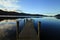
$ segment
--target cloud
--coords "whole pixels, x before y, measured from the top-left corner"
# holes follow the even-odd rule
[[[20,8],[20,5],[18,5],[18,1],[20,0],[0,0],[0,9],[4,10],[13,11],[11,10],[16,10]]]

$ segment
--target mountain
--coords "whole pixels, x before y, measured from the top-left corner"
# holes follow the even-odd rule
[[[21,13],[16,12],[12,11],[6,11],[0,10],[0,15],[12,15],[23,16],[45,16],[43,15],[37,14],[33,14]]]
[[[58,14],[54,16],[60,17],[60,14]]]
[[[25,15],[25,13],[21,13],[10,11],[11,12],[0,10],[0,15]]]
[[[60,14],[55,15],[56,18],[59,19],[60,19]]]

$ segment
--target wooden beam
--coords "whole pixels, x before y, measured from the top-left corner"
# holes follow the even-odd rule
[[[40,32],[41,22],[38,22],[38,39],[40,40]]]
[[[17,21],[16,33],[16,36],[17,40],[19,40],[19,21]]]

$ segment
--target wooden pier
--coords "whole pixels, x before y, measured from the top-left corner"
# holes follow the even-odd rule
[[[38,35],[34,27],[34,24],[33,23],[32,20],[26,20],[26,22],[22,31],[20,33],[18,33],[18,27],[17,27],[17,36],[18,36],[17,40],[40,40],[39,35],[40,32],[38,32]],[[38,28],[40,25],[38,25]],[[39,22],[39,23],[41,23]],[[39,31],[39,30],[38,30]],[[19,34],[19,35],[18,35]]]

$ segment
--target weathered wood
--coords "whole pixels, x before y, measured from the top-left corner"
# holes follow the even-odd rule
[[[26,22],[26,19],[24,19],[24,26]]]
[[[38,39],[40,40],[40,32],[41,22],[38,22]]]
[[[19,40],[38,40],[38,36],[36,30],[34,28],[33,22],[30,20],[28,20],[25,25],[23,29],[20,33],[19,36]]]
[[[19,33],[19,21],[17,21],[17,30],[16,28],[17,32],[16,35],[17,33],[17,40],[40,40],[40,30],[41,22],[38,22],[38,35],[37,33],[35,29],[34,30],[34,25],[32,21],[33,20],[29,20],[28,19],[24,20],[25,25],[22,31]],[[25,23],[25,21],[26,21],[26,22]]]

